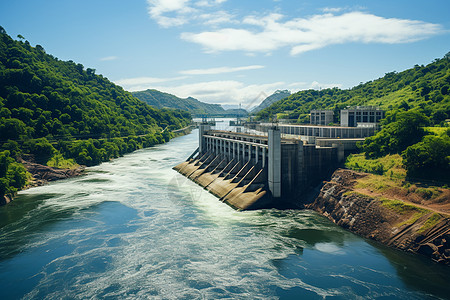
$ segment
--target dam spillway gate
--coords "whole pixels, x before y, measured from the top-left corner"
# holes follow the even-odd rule
[[[229,205],[238,210],[243,210],[276,207],[283,207],[290,203],[299,202],[311,187],[317,184],[328,174],[335,169],[338,163],[343,160],[344,155],[342,147],[335,145],[331,147],[319,147],[305,144],[299,139],[285,139],[281,137],[280,129],[274,127],[269,129],[266,136],[215,130],[211,130],[210,125],[199,125],[199,146],[193,154],[185,161],[173,168],[180,173],[192,180]]]

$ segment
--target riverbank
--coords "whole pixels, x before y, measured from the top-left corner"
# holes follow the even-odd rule
[[[436,195],[430,199],[427,193],[423,195],[415,190],[409,193],[398,187],[379,189],[364,183],[384,180],[381,176],[340,169],[335,171],[330,181],[325,183],[316,199],[305,207],[315,210],[340,226],[363,237],[371,239],[401,250],[425,255],[440,263],[450,265],[450,217],[449,213],[450,193],[448,189],[436,189]]]
[[[44,185],[52,181],[61,180],[71,178],[82,175],[86,167],[77,165],[76,167],[72,168],[62,168],[52,167],[36,163],[31,160],[25,160],[21,158],[17,161],[22,164],[31,175],[27,182],[26,186],[24,186],[21,190]],[[189,124],[189,126],[173,131],[172,132],[172,137],[171,139],[185,135],[190,133],[193,126]],[[0,206],[5,205],[13,201],[15,195],[5,195],[4,197],[0,196]]]
[[[66,179],[82,175],[86,166],[79,166],[75,168],[66,168],[68,169],[51,167],[31,162],[30,161],[20,160],[20,162],[26,169],[30,173],[31,177],[28,181],[26,186],[22,189],[26,189],[30,188],[44,185],[49,182],[59,180]],[[0,206],[8,204],[13,201],[15,195],[5,195],[2,197],[0,197]]]
[[[51,181],[66,179],[82,175],[82,174],[86,166],[79,166],[75,168],[66,169],[47,166],[27,161],[22,161],[22,163],[30,174],[32,175],[32,179],[27,187],[32,187],[39,186],[43,185]]]

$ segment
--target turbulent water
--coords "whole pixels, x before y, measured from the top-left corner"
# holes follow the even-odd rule
[[[450,296],[450,268],[434,264],[427,259],[390,249],[363,239],[343,230],[312,211],[290,211],[267,210],[247,212],[236,212],[170,168],[190,155],[197,145],[197,132],[162,145],[135,152],[122,158],[88,169],[85,176],[59,182],[21,192],[13,203],[0,208],[0,299],[221,299],[421,299],[445,298]]]

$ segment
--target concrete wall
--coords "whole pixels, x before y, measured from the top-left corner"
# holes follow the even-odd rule
[[[178,171],[209,190],[234,207],[244,209],[267,206],[267,201],[271,202],[271,207],[283,206],[283,204],[301,201],[302,197],[311,187],[315,186],[333,172],[343,155],[343,147],[338,145],[331,147],[320,147],[304,144],[300,139],[281,139],[281,132],[276,128],[271,128],[266,136],[259,136],[240,133],[234,133],[221,131],[203,130],[199,140],[202,150],[194,157],[176,167]]]
[[[293,135],[291,136],[309,137],[332,138],[362,138],[371,136],[375,134],[376,128],[372,127],[348,127],[330,126],[308,125],[301,125],[281,124],[276,125],[280,130],[282,134]],[[272,125],[268,123],[262,123],[260,124],[254,125],[255,130],[263,132],[267,132]]]

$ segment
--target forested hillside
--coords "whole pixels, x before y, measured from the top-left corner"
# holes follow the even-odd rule
[[[164,108],[179,109],[187,111],[197,117],[205,115],[212,116],[237,116],[235,115],[243,116],[247,116],[248,112],[243,109],[224,109],[221,105],[202,102],[194,98],[190,97],[183,99],[171,94],[152,89],[148,89],[148,90],[136,92],[132,92],[132,95],[144,102],[156,108]]]
[[[335,111],[335,116],[339,116],[341,109],[348,106],[365,105],[373,105],[386,109],[386,118],[381,121],[382,128],[377,134],[366,139],[360,148],[362,153],[358,155],[352,155],[347,159],[346,166],[353,169],[393,177],[408,178],[412,180],[421,179],[429,179],[450,184],[450,133],[449,124],[445,120],[450,118],[450,53],[426,66],[418,66],[399,73],[394,72],[388,73],[382,78],[359,85],[351,89],[343,90],[336,88],[317,91],[313,90],[301,91],[277,102],[257,114],[259,119],[275,118],[274,114],[281,114],[285,118],[295,119],[299,123],[309,123],[309,112],[313,109],[330,109]]]
[[[181,109],[189,112],[196,115],[206,114],[211,115],[221,114],[225,114],[227,112],[218,104],[210,104],[202,102],[194,98],[190,97],[183,99],[171,94],[162,92],[153,89],[149,89],[145,91],[133,92],[133,96],[146,103],[156,108],[168,108]]]
[[[335,116],[339,116],[339,110],[347,106],[364,105],[375,105],[387,109],[402,109],[407,110],[416,108],[431,118],[432,124],[438,124],[450,117],[450,52],[441,59],[438,59],[426,66],[418,66],[399,73],[395,72],[388,73],[382,78],[362,84],[350,89],[344,90],[336,88],[330,89],[300,91],[280,101],[261,111],[256,115],[261,119],[267,119],[278,113],[287,112],[290,119],[295,119],[300,123],[309,122],[309,112],[313,109],[330,109],[335,110]]]
[[[81,64],[70,61],[62,61],[46,53],[42,46],[33,47],[19,35],[20,41],[13,40],[0,26],[0,195],[12,192],[23,185],[21,165],[14,163],[14,158],[25,157],[33,159],[37,162],[55,166],[74,163],[89,165],[94,165],[137,149],[166,141],[172,136],[170,130],[185,127],[190,121],[190,114],[180,110],[156,109],[140,101],[101,75],[96,75],[94,69],[86,68]]]

